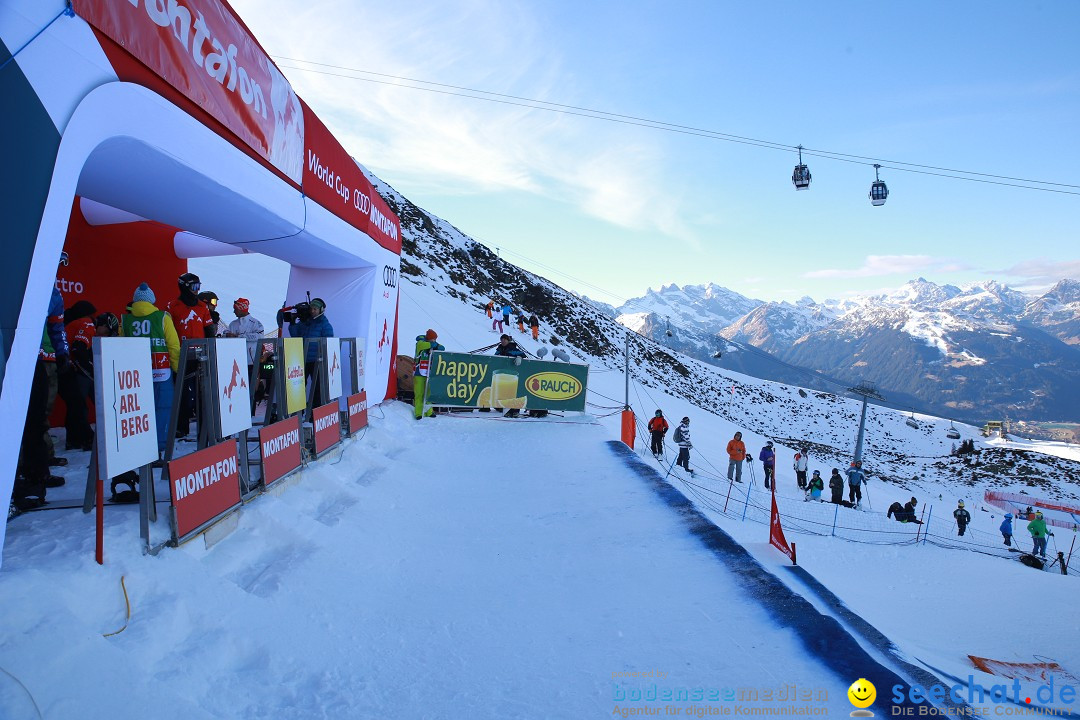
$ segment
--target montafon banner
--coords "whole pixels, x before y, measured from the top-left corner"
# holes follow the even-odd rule
[[[519,365],[513,358],[441,352],[432,353],[426,391],[428,405],[441,406],[527,410],[584,411],[588,374],[588,365],[521,359]]]

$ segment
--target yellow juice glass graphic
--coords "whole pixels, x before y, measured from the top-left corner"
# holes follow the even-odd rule
[[[503,402],[507,400],[515,400],[518,396],[518,389],[519,379],[516,373],[506,371],[496,370],[492,375],[491,395],[492,403],[497,408],[502,407]]]

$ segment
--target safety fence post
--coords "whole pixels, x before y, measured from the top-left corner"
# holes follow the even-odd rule
[[[832,536],[835,536],[835,531],[837,522],[838,514],[839,504],[836,504],[834,510],[834,518],[831,533]]]
[[[932,512],[934,506],[930,505],[928,514],[926,516],[926,520],[925,522],[926,528],[924,531],[920,525],[919,530],[923,530],[922,532],[922,544],[925,544],[927,537],[929,533],[929,525],[932,518]],[[917,535],[916,541],[918,544],[918,530]]]

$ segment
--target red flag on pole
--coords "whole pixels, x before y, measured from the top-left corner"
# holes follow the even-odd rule
[[[789,545],[783,531],[776,501],[775,494],[773,494],[772,501],[770,527],[770,544],[778,549],[790,558],[793,564],[797,564],[794,544]]]

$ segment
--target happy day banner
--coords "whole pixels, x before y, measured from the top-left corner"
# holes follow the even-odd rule
[[[584,411],[588,376],[588,365],[521,359],[519,365],[513,358],[442,352],[434,352],[431,357],[426,404],[436,406],[527,410]]]

